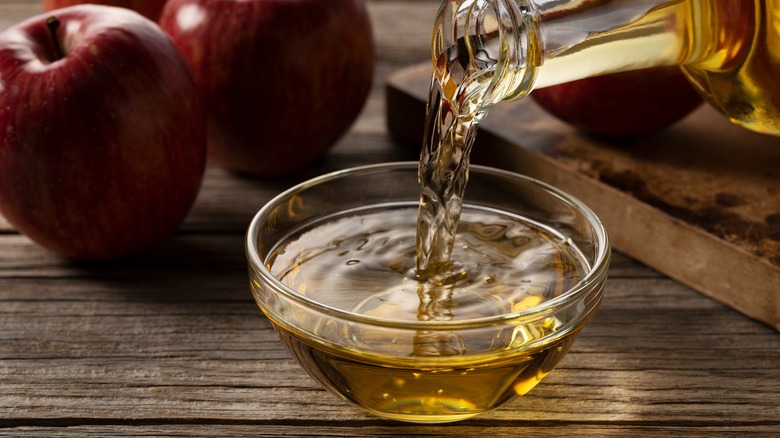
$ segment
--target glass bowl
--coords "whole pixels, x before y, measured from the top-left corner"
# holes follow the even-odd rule
[[[447,422],[465,419],[490,411],[528,392],[558,364],[584,325],[593,317],[601,301],[610,259],[610,245],[604,227],[588,207],[570,195],[541,182],[514,173],[472,165],[452,257],[452,276],[434,284],[417,278],[415,260],[417,212],[420,195],[415,162],[365,166],[327,174],[295,186],[270,201],[254,216],[245,239],[252,293],[258,306],[272,323],[286,347],[312,377],[332,393],[377,416],[412,422]]]

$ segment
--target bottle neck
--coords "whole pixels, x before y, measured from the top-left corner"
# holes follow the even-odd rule
[[[533,89],[602,74],[680,63],[686,58],[687,31],[690,3],[699,0],[443,0],[434,27],[432,50],[434,73],[445,94],[449,93],[460,114],[475,114],[477,122],[494,103],[522,97]]]
[[[684,18],[690,14],[690,0],[617,0],[595,1],[573,0],[509,0],[521,4],[530,4],[532,9],[536,11],[541,59],[534,88],[541,88],[591,76],[658,66],[680,64],[687,57],[687,24],[690,20]]]

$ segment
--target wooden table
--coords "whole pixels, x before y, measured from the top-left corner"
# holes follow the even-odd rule
[[[415,147],[391,141],[386,132],[384,109],[384,78],[394,70],[427,59],[431,20],[437,6],[437,0],[369,0],[378,49],[377,72],[373,91],[360,119],[330,153],[314,167],[291,178],[269,181],[240,178],[211,165],[194,209],[176,236],[142,257],[115,263],[77,264],[43,250],[0,220],[0,436],[108,436],[141,435],[233,436],[609,436],[780,436],[780,334],[617,253],[614,258],[603,306],[555,372],[528,395],[491,414],[451,425],[408,425],[374,418],[329,395],[310,379],[283,348],[269,324],[256,309],[249,292],[242,244],[244,231],[255,211],[275,194],[298,181],[323,172],[360,164],[417,159]],[[39,11],[36,1],[0,0],[0,29]]]

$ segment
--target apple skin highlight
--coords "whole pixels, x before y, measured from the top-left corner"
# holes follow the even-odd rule
[[[55,29],[56,41],[45,21],[53,14],[38,15],[0,33],[0,211],[16,229],[46,248],[75,259],[113,259],[142,252],[166,239],[178,229],[193,204],[201,184],[205,166],[205,118],[192,77],[178,48],[153,22],[130,10],[103,6],[86,5],[60,9],[54,14],[60,25]],[[57,57],[56,44],[61,44],[61,60]]]

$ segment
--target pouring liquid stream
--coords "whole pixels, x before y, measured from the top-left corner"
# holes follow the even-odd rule
[[[416,421],[448,421],[466,418],[487,411],[530,390],[549,373],[574,341],[578,328],[563,336],[554,336],[567,324],[555,315],[544,315],[513,325],[466,330],[448,329],[442,322],[476,321],[525,311],[563,294],[577,284],[591,268],[581,250],[557,231],[513,212],[484,207],[463,200],[468,177],[469,157],[478,124],[490,106],[529,79],[522,71],[497,68],[496,57],[512,58],[517,53],[500,40],[479,38],[479,30],[495,31],[497,25],[488,19],[465,20],[473,30],[463,38],[449,39],[443,31],[457,17],[449,16],[437,23],[440,37],[433,42],[439,47],[426,124],[426,140],[418,171],[422,187],[420,200],[350,210],[297,231],[275,247],[266,262],[276,278],[310,300],[338,310],[398,323],[399,328],[368,328],[325,317],[305,316],[318,333],[332,340],[329,344],[310,344],[293,331],[281,330],[280,335],[303,366],[321,381],[332,382],[338,393],[356,404],[386,417]],[[426,322],[425,327],[413,330],[402,328],[405,322]],[[477,2],[473,8],[488,7],[487,3]],[[478,14],[474,17],[491,17],[493,13]]]
[[[421,190],[417,224],[416,276],[420,285],[420,320],[441,320],[440,313],[431,313],[430,308],[447,308],[455,282],[471,275],[458,260],[452,257],[468,178],[469,160],[479,123],[486,115],[490,107],[525,84],[529,92],[533,77],[527,75],[534,70],[511,70],[518,63],[511,57],[519,55],[509,45],[513,43],[509,38],[484,38],[484,35],[498,35],[498,20],[509,18],[510,13],[523,14],[528,11],[513,11],[497,8],[488,1],[462,2],[459,8],[453,7],[457,2],[445,2],[435,24],[432,45],[434,65],[426,111],[425,130],[418,173]],[[526,53],[535,49],[532,44],[521,49]]]

